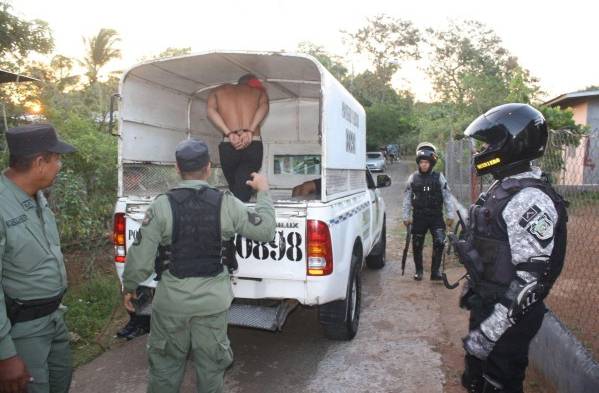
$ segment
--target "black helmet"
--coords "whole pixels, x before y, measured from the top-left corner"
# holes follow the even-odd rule
[[[416,152],[416,163],[419,163],[423,159],[429,161],[430,165],[429,172],[433,168],[437,161],[436,147],[431,143],[427,142],[423,142],[417,145]]]
[[[547,124],[542,114],[530,105],[517,103],[511,103],[494,107],[473,121],[464,132],[465,136],[473,138],[486,144],[485,149],[473,156],[474,166],[478,176],[490,173],[496,178],[501,178],[530,170],[530,161],[543,155],[548,137]]]

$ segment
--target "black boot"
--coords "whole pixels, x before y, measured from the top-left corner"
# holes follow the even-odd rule
[[[418,281],[422,280],[423,272],[423,255],[422,253],[424,245],[424,234],[412,234],[413,257],[415,266],[415,271],[414,280]]]
[[[440,270],[444,248],[445,233],[442,229],[438,228],[432,231],[433,237],[433,250],[432,255],[431,274],[430,279],[434,281],[442,280],[442,275]]]
[[[134,314],[129,313],[129,320],[127,324],[116,333],[117,337],[124,338],[128,336],[130,334],[135,330],[136,326],[134,322]]]

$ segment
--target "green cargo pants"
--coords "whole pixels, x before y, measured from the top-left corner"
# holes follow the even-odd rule
[[[156,312],[152,313],[150,333],[148,340],[149,370],[150,378],[147,393],[178,393],[184,374],[187,357],[190,351],[195,365],[197,388],[198,393],[219,393],[223,391],[225,369],[232,363],[233,355],[227,335],[227,311],[213,315],[207,316],[166,316]]]
[[[72,362],[68,330],[65,323],[62,310],[58,310],[48,316],[25,322],[17,323],[12,327],[10,334],[15,345],[18,355],[25,363],[29,373],[34,379],[28,386],[28,393],[67,393],[71,384],[72,374]]]

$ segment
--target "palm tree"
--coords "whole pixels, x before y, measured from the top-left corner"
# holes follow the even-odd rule
[[[86,75],[90,86],[95,84],[97,82],[100,70],[103,67],[110,61],[121,57],[121,50],[114,47],[116,43],[120,41],[117,31],[113,29],[106,29],[102,28],[97,35],[88,39],[84,38],[82,39],[87,47],[87,53],[85,59],[84,57],[83,65],[87,67]]]

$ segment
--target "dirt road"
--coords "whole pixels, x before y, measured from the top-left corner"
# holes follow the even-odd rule
[[[282,333],[274,333],[233,327],[228,330],[235,354],[235,363],[225,376],[225,391],[233,393],[282,392],[286,393],[305,392],[403,392],[450,393],[463,391],[458,381],[462,365],[462,350],[459,338],[465,331],[467,314],[457,308],[458,290],[448,291],[441,284],[428,281],[416,282],[412,280],[413,266],[410,258],[405,276],[401,276],[399,259],[404,240],[400,218],[400,206],[404,182],[409,166],[401,162],[388,168],[394,185],[383,190],[387,211],[388,239],[387,266],[379,271],[364,270],[363,275],[363,302],[359,333],[351,342],[335,342],[324,338],[314,309],[297,309],[289,318]],[[72,391],[78,393],[112,392],[142,393],[146,390],[147,366],[144,337],[107,352],[92,362],[76,370]],[[182,392],[195,392],[193,371],[188,368]]]

